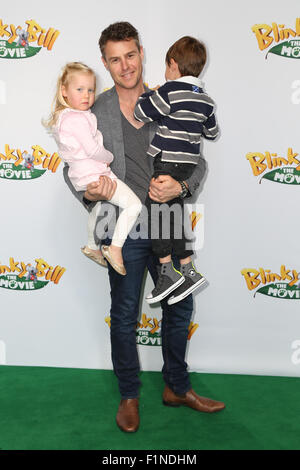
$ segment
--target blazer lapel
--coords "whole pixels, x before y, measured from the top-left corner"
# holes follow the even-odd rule
[[[106,125],[106,132],[108,132],[111,137],[111,146],[114,159],[111,165],[112,171],[122,180],[124,180],[126,171],[125,164],[125,159],[123,138],[123,134],[121,116],[119,103],[118,96],[116,92],[115,87],[107,92],[107,97],[105,113],[106,117],[105,121]]]

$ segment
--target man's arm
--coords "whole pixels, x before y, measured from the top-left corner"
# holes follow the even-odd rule
[[[88,211],[92,211],[91,210],[94,204],[90,204],[85,200],[84,199],[85,191],[76,191],[69,178],[68,174],[69,166],[65,163],[63,170],[63,176],[66,183],[72,193],[79,201]]]
[[[116,188],[116,182],[110,178],[106,176],[101,176],[98,182],[94,182],[87,185],[86,191],[76,191],[69,178],[68,173],[69,166],[65,165],[63,169],[63,175],[66,182],[73,195],[81,202],[86,209],[90,212],[97,201],[102,200],[110,200],[114,193]]]
[[[191,197],[199,187],[205,176],[207,171],[207,164],[204,158],[203,157],[199,157],[199,161],[195,168],[193,174],[184,182],[187,184]]]
[[[164,203],[177,197],[178,197],[182,189],[180,183],[174,179],[169,175],[161,175],[157,178],[151,180],[150,184],[149,193],[149,197],[155,201],[158,202]],[[206,173],[207,165],[205,160],[200,157],[198,163],[195,167],[194,171],[191,177],[184,181],[188,188],[190,194],[188,195],[191,196],[199,187],[201,182],[204,178]]]

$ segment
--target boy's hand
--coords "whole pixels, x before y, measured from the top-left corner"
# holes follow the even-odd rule
[[[94,182],[87,185],[87,189],[84,195],[85,198],[91,201],[110,200],[114,194],[116,189],[117,183],[107,176],[100,176],[98,182]]]
[[[178,197],[180,194],[182,189],[180,183],[174,179],[169,175],[159,175],[156,179],[152,178],[151,180],[148,194],[151,199],[157,202],[164,203],[168,201]]]
[[[157,87],[151,88],[151,90],[155,91],[160,88],[160,85],[155,86]]]

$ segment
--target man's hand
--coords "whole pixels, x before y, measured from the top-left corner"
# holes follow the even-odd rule
[[[164,203],[177,197],[180,195],[182,189],[180,183],[174,179],[169,175],[159,175],[156,179],[152,178],[150,184],[149,193],[149,197],[153,200],[157,202]]]
[[[91,201],[110,200],[114,194],[116,189],[117,183],[108,176],[100,176],[98,182],[94,182],[87,185],[87,189],[84,195],[85,198]]]

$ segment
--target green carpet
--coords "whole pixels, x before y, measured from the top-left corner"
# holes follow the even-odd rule
[[[135,450],[142,449],[146,450],[263,449],[300,449],[300,411],[299,394],[300,380],[296,378],[234,375],[191,374],[192,386],[199,394],[224,401],[227,409],[215,414],[199,413],[186,407],[172,408],[163,405],[161,399],[163,384],[161,373],[155,372],[141,372],[142,384],[140,402],[141,425],[137,433],[127,434],[120,431],[114,421],[120,399],[114,374],[110,371],[96,370],[33,367],[0,366],[0,386],[1,420],[0,449],[7,450]]]

